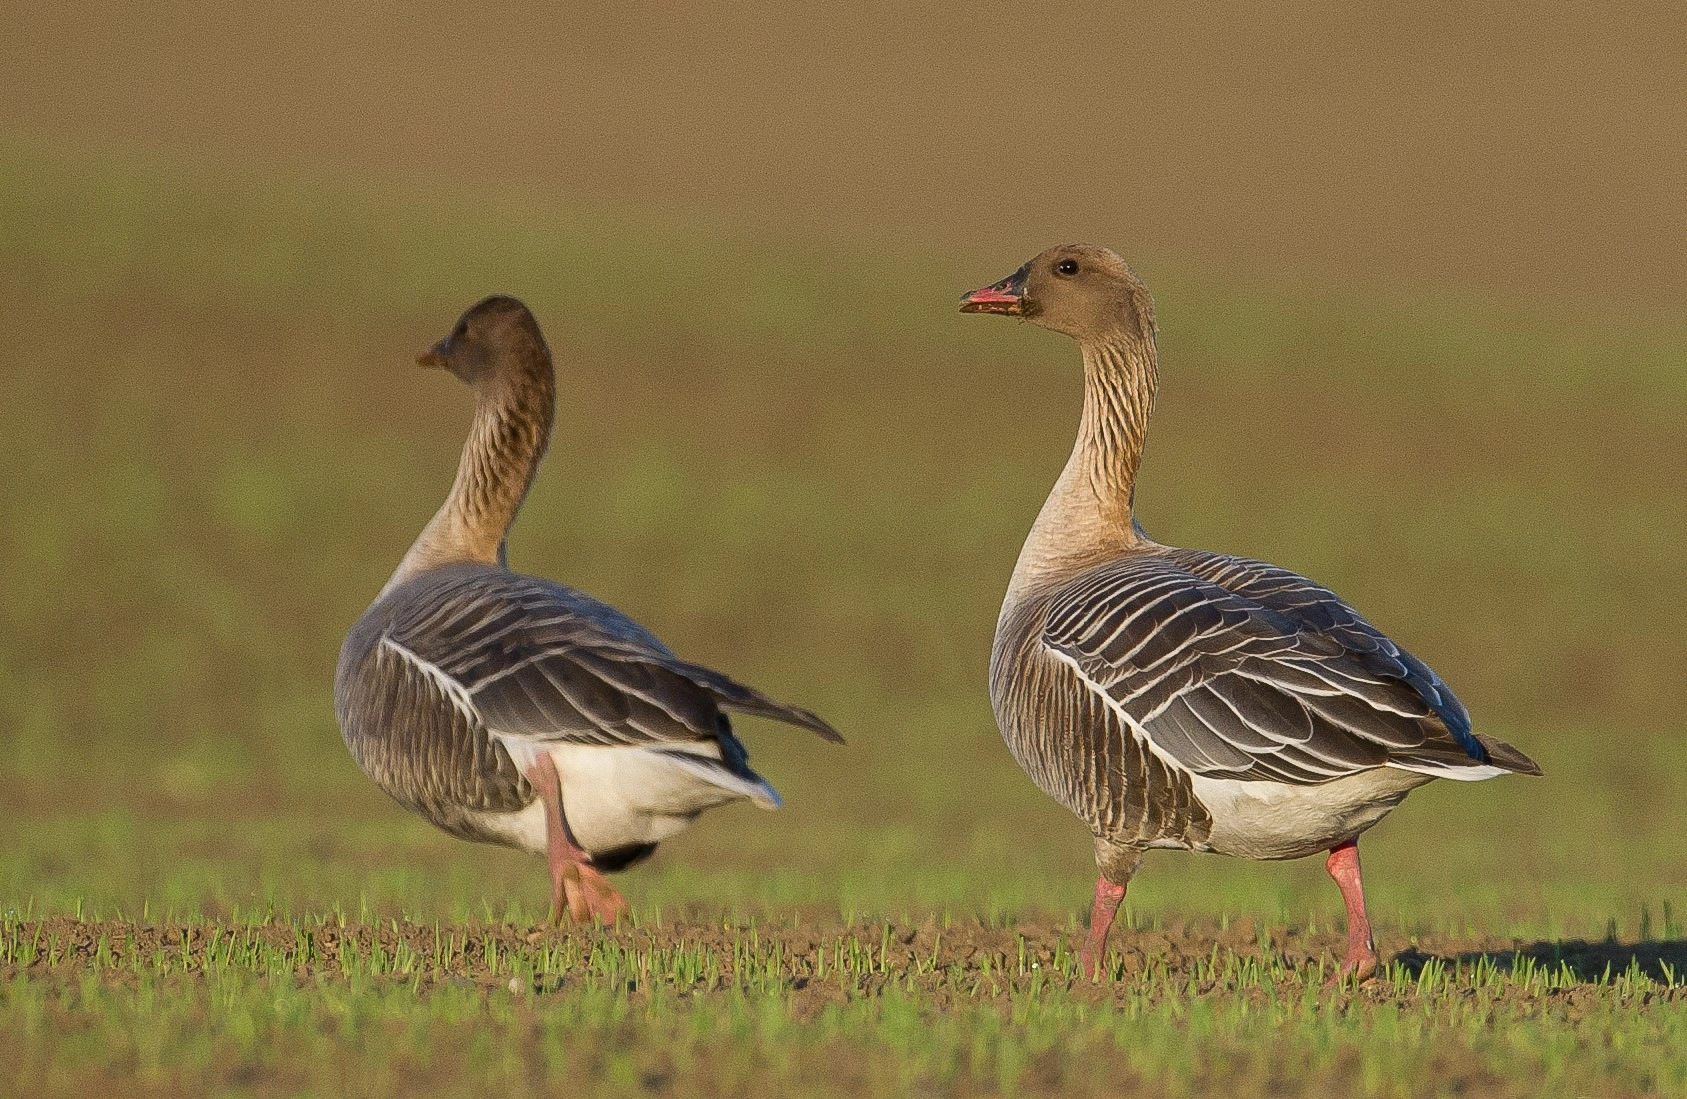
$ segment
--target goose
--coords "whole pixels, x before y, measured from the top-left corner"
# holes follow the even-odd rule
[[[1098,874],[1080,966],[1100,980],[1111,923],[1146,849],[1173,848],[1259,859],[1292,859],[1328,851],[1326,867],[1342,894],[1348,921],[1347,950],[1333,980],[1367,979],[1379,965],[1361,885],[1357,837],[1431,779],[1480,780],[1508,773],[1540,775],[1537,763],[1507,743],[1473,732],[1468,712],[1442,680],[1329,590],[1286,569],[1244,558],[1162,545],[1150,539],[1133,515],[1134,487],[1158,378],[1154,315],[1149,291],[1131,268],[1107,248],[1073,243],[1047,250],[1001,281],[962,296],[961,312],[1014,316],[1078,340],[1084,365],[1084,400],[1076,444],[1024,543],[1005,595],[992,647],[989,685],[995,717],[1010,752],[1039,788],[1080,818],[1092,831]]]
[[[374,601],[345,637],[335,676],[336,712],[345,743],[361,769],[395,801],[456,837],[546,854],[551,878],[551,918],[614,922],[626,912],[627,902],[603,877],[642,859],[707,809],[744,798],[767,810],[782,803],[772,786],[752,768],[727,714],[740,713],[776,719],[841,743],[841,736],[818,715],[772,699],[717,672],[680,659],[649,631],[615,608],[569,587],[508,569],[505,539],[539,467],[553,424],[555,381],[550,353],[533,313],[513,297],[493,296],[467,310],[449,335],[419,357],[420,365],[448,370],[475,393],[473,421],[449,495]]]

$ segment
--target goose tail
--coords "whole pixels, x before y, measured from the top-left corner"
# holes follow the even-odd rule
[[[710,693],[721,708],[728,711],[766,718],[809,730],[828,742],[842,744],[845,740],[830,724],[813,712],[801,707],[776,701],[756,689],[741,684],[727,676],[707,668],[673,660],[666,665]]]
[[[1474,734],[1487,752],[1489,764],[1512,773],[1534,776],[1541,776],[1543,772],[1540,766],[1532,758],[1513,746],[1496,738],[1480,734]]]

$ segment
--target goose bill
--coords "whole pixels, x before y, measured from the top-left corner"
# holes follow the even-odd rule
[[[967,293],[961,298],[960,311],[968,313],[991,313],[1013,316],[1024,315],[1024,291],[1028,268],[1022,267],[1011,275],[991,285]]]
[[[417,355],[417,363],[420,367],[432,369],[443,369],[447,368],[449,350],[448,346],[449,336]]]

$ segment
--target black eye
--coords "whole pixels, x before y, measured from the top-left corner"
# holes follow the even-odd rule
[[[459,338],[465,335],[468,326],[466,320],[460,320],[452,334],[453,338]]]
[[[1069,277],[1078,273],[1079,267],[1077,261],[1069,258],[1059,261],[1054,268],[1057,274],[1065,277]]]

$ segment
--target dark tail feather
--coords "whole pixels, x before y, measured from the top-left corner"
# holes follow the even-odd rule
[[[1480,734],[1475,734],[1488,754],[1490,764],[1518,774],[1537,776],[1544,774],[1536,762],[1518,749],[1501,740]]]
[[[843,737],[827,722],[809,710],[775,701],[745,687],[749,698],[733,698],[717,695],[725,708],[737,712],[768,718],[807,729],[829,742],[841,744],[845,742]]]
[[[830,724],[809,710],[776,701],[754,689],[743,685],[722,674],[700,666],[675,661],[667,665],[711,693],[722,708],[732,711],[771,719],[807,729],[829,742],[842,744],[845,740]]]

